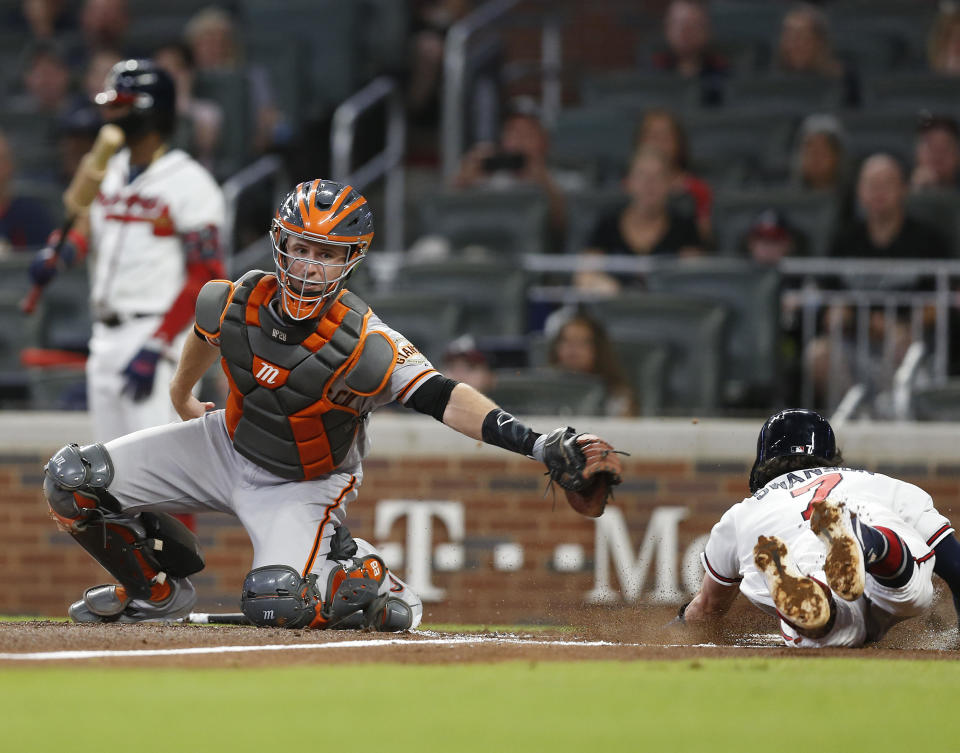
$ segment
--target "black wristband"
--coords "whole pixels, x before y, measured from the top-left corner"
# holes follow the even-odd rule
[[[522,424],[514,416],[498,408],[492,410],[485,416],[482,426],[482,438],[485,443],[500,447],[527,456],[532,454],[534,443],[541,435]]]

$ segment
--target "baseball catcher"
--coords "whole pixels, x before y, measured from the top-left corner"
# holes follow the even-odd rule
[[[283,200],[272,223],[273,271],[251,270],[236,281],[211,280],[197,298],[194,335],[187,339],[169,391],[182,422],[134,433],[103,444],[64,447],[46,464],[44,490],[55,519],[119,582],[90,588],[68,611],[79,622],[130,622],[171,620],[189,613],[197,598],[189,577],[205,565],[196,538],[168,515],[172,512],[223,513],[237,517],[251,538],[255,555],[239,596],[242,611],[255,625],[300,628],[364,628],[399,632],[419,625],[423,611],[419,597],[389,569],[373,545],[350,536],[344,521],[362,480],[368,415],[393,400],[436,419],[466,436],[542,461],[579,513],[598,516],[621,472],[619,457],[604,440],[563,426],[544,436],[532,430],[472,388],[441,375],[402,334],[388,327],[364,301],[344,287],[351,272],[365,257],[374,234],[372,213],[366,199],[352,187],[325,179],[301,183]],[[194,397],[191,388],[219,358],[230,389],[223,411]]]

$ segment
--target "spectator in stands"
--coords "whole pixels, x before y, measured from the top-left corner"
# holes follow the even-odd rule
[[[23,77],[25,96],[23,103],[24,108],[48,115],[60,115],[68,109],[71,97],[71,78],[70,71],[59,49],[53,43],[43,42],[37,44],[28,55],[27,64]]]
[[[226,11],[213,5],[196,12],[185,28],[185,39],[192,53],[196,71],[229,71],[245,75],[248,81],[255,150],[263,153],[279,140],[278,134],[284,126],[281,114],[277,108],[268,71],[262,66],[244,62],[238,32],[233,17]]]
[[[93,55],[102,49],[117,50],[125,57],[136,56],[139,51],[129,49],[125,39],[130,21],[127,0],[85,0],[80,12],[81,44],[69,55],[72,68],[86,68]]]
[[[82,82],[84,96],[87,103],[93,103],[96,94],[102,91],[105,80],[113,65],[124,58],[119,51],[111,48],[102,48],[92,53],[87,63]]]
[[[874,154],[865,160],[861,168],[857,185],[857,198],[862,217],[854,220],[841,230],[832,243],[831,256],[843,257],[886,258],[944,258],[950,256],[947,242],[936,229],[906,215],[907,183],[904,170],[896,159],[886,154]]]
[[[172,76],[176,85],[178,126],[174,136],[174,141],[193,155],[201,164],[212,170],[223,121],[223,111],[216,102],[194,96],[194,72],[193,57],[189,47],[182,43],[174,42],[158,48],[152,56],[153,61]]]
[[[103,121],[95,104],[89,103],[74,107],[61,118],[58,125],[58,147],[60,159],[59,180],[66,187],[76,173],[83,157],[92,147]]]
[[[660,152],[649,147],[643,147],[637,151],[632,160],[629,172],[624,181],[624,188],[629,197],[629,204],[623,209],[601,217],[588,239],[586,254],[634,255],[643,256],[676,254],[685,256],[698,255],[703,252],[703,243],[695,222],[691,219],[677,214],[670,209],[671,166]],[[577,273],[575,280],[577,287],[610,292],[617,291],[622,283],[636,281],[636,275],[613,275],[585,270]]]
[[[606,388],[605,414],[610,416],[625,417],[637,415],[637,399],[627,380],[622,366],[604,326],[597,320],[582,311],[577,310],[564,320],[550,340],[548,356],[549,365],[559,370],[582,374],[594,375],[601,378]]]
[[[932,72],[951,76],[960,75],[960,8],[953,3],[942,3],[940,12],[933,25],[928,39],[927,50],[929,67]]]
[[[915,163],[910,179],[910,186],[913,191],[929,189],[956,190],[960,187],[960,128],[954,118],[946,116],[923,115],[918,126],[914,155]]]
[[[744,239],[744,244],[750,259],[759,264],[773,266],[778,264],[783,258],[797,254],[802,249],[803,239],[801,235],[778,210],[770,208],[762,211],[751,224]]]
[[[495,384],[496,377],[488,358],[482,351],[477,348],[474,338],[469,335],[464,335],[451,342],[447,347],[443,355],[443,373],[456,381],[465,383],[484,394],[488,394]]]
[[[579,175],[553,169],[548,165],[549,135],[540,118],[539,108],[530,98],[521,97],[512,101],[501,127],[499,144],[484,142],[476,143],[462,158],[458,172],[452,181],[455,188],[485,187],[494,189],[530,186],[542,189],[548,199],[551,231],[551,246],[561,249],[566,220],[566,204],[564,192],[583,187],[583,182]]]
[[[844,105],[855,106],[859,104],[860,98],[858,77],[853,69],[842,62],[834,52],[830,39],[827,17],[822,10],[808,3],[802,3],[793,7],[783,18],[775,62],[776,69],[786,73],[808,74],[835,80],[842,80],[844,91]]]
[[[691,173],[689,166],[689,151],[686,133],[680,121],[675,114],[665,109],[651,109],[646,112],[638,127],[634,144],[636,149],[650,147],[657,150],[665,157],[671,172],[670,178],[672,206],[679,213],[695,218],[701,238],[709,238],[711,234],[712,191],[707,182]]]
[[[725,58],[711,49],[711,32],[709,16],[705,4],[697,0],[673,0],[667,8],[664,18],[664,31],[665,48],[653,54],[652,66],[657,70],[674,73],[684,78],[699,78],[701,87],[701,103],[705,105],[716,105],[722,103],[724,83],[729,73],[729,64]]]
[[[16,195],[13,184],[15,172],[15,164],[11,146],[5,135],[0,131],[0,256],[6,256],[12,251],[32,250],[43,246],[48,236],[53,229],[53,222],[49,212],[43,203],[33,198]]]
[[[906,215],[907,182],[905,172],[894,158],[886,154],[873,154],[862,164],[857,185],[857,196],[862,218],[853,221],[834,238],[831,255],[841,257],[904,259],[935,259],[949,256],[948,243],[936,229]],[[805,355],[819,405],[826,405],[831,386],[839,396],[855,382],[867,384],[873,397],[889,389],[893,370],[900,362],[910,342],[910,328],[899,318],[888,324],[884,310],[876,309],[869,312],[867,354],[863,359],[855,342],[854,312],[846,307],[826,310],[825,328],[843,334],[840,352],[833,352],[828,336],[817,337],[810,344]],[[887,274],[875,276],[869,283],[872,289],[913,290],[928,288],[927,283],[913,275],[897,274],[894,268]],[[861,276],[850,276],[843,281],[829,283],[850,287],[862,284]]]
[[[21,13],[34,41],[52,40],[74,27],[74,21],[64,0],[21,0]]]
[[[838,203],[840,217],[846,219],[852,214],[854,201],[850,184],[847,176],[846,139],[843,127],[838,118],[831,114],[818,113],[806,116],[799,129],[791,162],[791,182],[796,186],[805,190],[831,193]]]

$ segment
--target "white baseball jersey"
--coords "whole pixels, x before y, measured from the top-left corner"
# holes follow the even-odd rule
[[[932,566],[932,547],[953,530],[949,521],[935,510],[930,495],[914,485],[883,475],[859,469],[839,468],[817,468],[791,472],[779,476],[753,495],[728,509],[713,528],[701,558],[708,577],[727,587],[739,584],[740,591],[757,607],[773,615],[777,614],[764,578],[754,564],[754,547],[759,536],[775,536],[786,542],[789,558],[800,572],[826,582],[822,572],[826,553],[823,545],[808,526],[812,502],[827,499],[843,502],[869,525],[891,528],[904,540],[917,562],[923,564],[927,584]],[[904,593],[896,594],[868,578],[865,594],[893,615],[906,616],[914,612],[909,604],[903,603]],[[869,617],[863,609],[838,600],[840,610],[839,627],[846,626],[862,640],[870,625],[863,622]],[[908,589],[907,597],[925,598],[929,589],[923,585],[922,577],[917,579],[915,595]],[[783,624],[784,636],[791,639],[796,635]],[[832,643],[828,645],[856,645],[856,640],[849,644]]]
[[[168,396],[168,386],[174,372],[174,366],[191,321],[188,313],[181,335],[172,340],[167,359],[159,361],[151,395],[137,403],[121,393],[125,383],[122,371],[148,340],[152,338],[184,286],[187,276],[186,240],[196,248],[215,245],[226,214],[222,192],[213,177],[184,151],[172,150],[160,156],[130,182],[129,149],[124,149],[109,161],[97,198],[90,210],[89,262],[93,327],[87,370],[88,404],[96,440],[105,441],[150,426],[178,420]]]
[[[202,232],[207,228],[221,228],[225,218],[225,204],[221,190],[209,172],[182,150],[174,149],[163,154],[128,183],[130,151],[125,148],[110,160],[96,200],[90,209],[91,299],[95,311],[123,314],[165,314],[182,288],[185,278],[186,258],[181,238],[191,232]]]

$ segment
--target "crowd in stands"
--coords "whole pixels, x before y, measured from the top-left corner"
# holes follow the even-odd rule
[[[742,258],[768,269],[791,257],[960,259],[955,213],[913,210],[933,195],[938,207],[960,208],[960,10],[951,3],[885,1],[875,13],[855,0],[816,3],[664,0],[658,29],[637,29],[637,64],[631,72],[582,71],[580,91],[572,86],[560,113],[544,113],[530,96],[514,97],[505,78],[498,136],[468,144],[456,173],[437,192],[468,194],[532,192],[541,203],[525,214],[548,253],[573,252],[597,258],[708,259]],[[36,246],[60,218],[55,201],[101,124],[90,102],[111,65],[127,56],[151,56],[176,79],[178,90],[178,142],[222,180],[262,153],[294,154],[292,177],[324,165],[311,150],[325,151],[328,135],[316,126],[345,71],[364,71],[346,93],[377,72],[358,58],[387,60],[387,43],[365,42],[338,61],[333,51],[261,42],[285,27],[267,28],[268,8],[256,0],[245,0],[165,14],[165,23],[145,34],[127,0],[25,0],[6,14],[20,41],[0,91],[5,115],[0,121],[0,241],[5,249]],[[380,68],[403,79],[410,130],[410,164],[437,147],[445,33],[480,3],[469,0],[411,0],[403,5],[402,61],[383,62]],[[605,386],[604,413],[636,416],[645,404],[632,365],[618,364],[618,350],[598,315],[578,308],[554,333],[543,363],[528,354],[525,365],[591,374]],[[641,296],[655,287],[644,272],[602,271],[588,264],[564,281],[581,296]],[[805,365],[815,382],[818,407],[827,407],[823,382],[841,371],[857,382],[857,366],[847,359],[839,370],[826,335],[829,315],[820,316],[817,339],[801,354],[793,341],[789,369]],[[481,343],[456,341],[447,352],[451,367],[482,381],[496,359]],[[531,228],[519,224],[501,233],[509,262],[517,269],[516,240]],[[492,232],[472,240],[446,238],[443,256],[490,243]],[[920,84],[898,99],[884,86],[911,75]],[[851,280],[822,279],[824,289],[851,287]],[[901,327],[895,348],[899,358],[910,339]],[[335,68],[325,82],[312,78],[324,67]],[[840,314],[844,333],[851,333],[850,312]],[[489,248],[489,259],[505,259],[504,248]],[[617,92],[607,86],[618,74],[624,83]],[[409,236],[437,231],[425,223]],[[907,281],[896,289],[930,290]],[[541,332],[532,314],[526,330]],[[291,80],[289,62],[303,79]],[[589,124],[578,137],[575,123]]]

